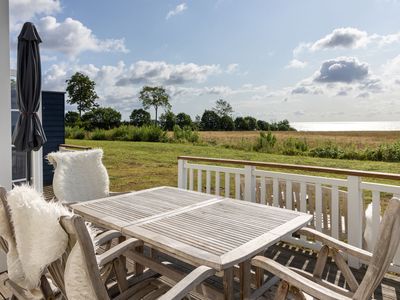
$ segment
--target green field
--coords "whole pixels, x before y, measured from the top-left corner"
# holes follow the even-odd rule
[[[207,157],[241,159],[259,161],[309,165],[384,172],[395,173],[399,173],[399,163],[347,160],[317,158],[297,156],[290,156],[253,152],[247,152],[240,150],[228,149],[216,146],[196,146],[189,144],[155,143],[141,142],[102,141],[80,140],[72,140],[70,139],[65,142],[71,144],[102,148],[105,152],[104,161],[109,173],[111,182],[111,189],[115,191],[121,191],[138,190],[163,185],[177,186],[177,156],[182,155],[200,156]]]

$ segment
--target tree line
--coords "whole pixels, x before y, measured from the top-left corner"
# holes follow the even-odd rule
[[[189,128],[194,130],[215,131],[231,131],[236,130],[245,131],[249,130],[276,131],[284,131],[295,130],[290,125],[288,120],[284,120],[277,122],[267,122],[250,116],[233,118],[234,110],[228,101],[221,99],[217,100],[214,107],[204,111],[201,116],[196,116],[193,121],[191,116],[183,112],[176,114],[171,111],[170,97],[164,87],[159,87],[144,86],[139,94],[138,100],[142,104],[142,108],[135,109],[131,112],[129,121],[122,121],[121,113],[110,107],[100,107],[97,102],[98,96],[95,90],[95,82],[85,75],[77,71],[70,79],[66,80],[67,86],[67,103],[77,106],[78,112],[68,111],[65,116],[65,124],[72,127],[76,126],[84,128],[87,130],[102,129],[110,129],[118,127],[123,124],[126,125],[133,125],[139,127],[153,125],[159,126],[165,130],[171,131],[177,125],[181,128]],[[155,119],[151,120],[151,116],[148,110],[153,107],[155,114]],[[160,108],[165,111],[158,117]]]

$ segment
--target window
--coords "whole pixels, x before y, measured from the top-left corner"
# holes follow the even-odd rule
[[[22,152],[16,151],[12,144],[12,182],[15,184],[23,183],[26,182],[27,158],[27,152]],[[13,131],[18,120],[19,112],[17,105],[16,75],[15,71],[11,71],[11,109],[12,131]]]

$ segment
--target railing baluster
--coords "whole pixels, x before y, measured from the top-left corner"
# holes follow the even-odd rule
[[[219,196],[220,194],[220,173],[221,172],[217,171],[215,173],[215,195]]]
[[[274,177],[273,180],[273,206],[279,206],[279,182],[278,178]]]
[[[316,230],[322,232],[322,188],[320,183],[316,183],[318,184],[315,184],[315,218],[316,220],[315,224]]]
[[[378,191],[373,191],[372,194],[372,225],[373,223],[372,231],[373,241],[376,241],[378,237],[379,228],[380,224],[380,216],[381,212],[380,199],[380,192]]]
[[[228,198],[230,197],[230,173],[226,172],[225,175],[225,194],[224,196]]]
[[[200,192],[202,192],[202,170],[200,169],[198,169],[197,176],[197,190]]]
[[[331,231],[332,237],[336,238],[337,240],[339,237],[339,197],[338,186],[332,186],[332,196],[331,211],[332,209],[331,218]]]
[[[240,190],[240,174],[236,173],[235,176],[235,198],[240,200],[241,199]]]
[[[260,203],[263,204],[267,204],[266,201],[266,179],[265,177],[261,177],[260,182]]]
[[[307,201],[306,196],[307,198],[306,189],[306,182],[301,182],[300,185],[300,211],[303,212],[307,212]]]
[[[210,194],[211,192],[211,173],[208,169],[206,172],[206,193]]]
[[[292,185],[292,181],[288,180],[286,182],[286,202],[285,204],[286,208],[292,210],[293,208],[293,196]]]
[[[194,172],[192,168],[190,168],[189,171],[189,190],[193,190],[193,183],[194,179],[193,181]]]

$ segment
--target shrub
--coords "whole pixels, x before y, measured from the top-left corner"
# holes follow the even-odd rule
[[[302,139],[292,138],[287,138],[289,139],[285,139],[282,146],[283,146],[282,154],[287,155],[301,155],[308,151],[309,148],[306,139],[300,140]]]
[[[65,133],[65,137],[67,138],[78,139],[84,139],[86,135],[86,132],[82,129],[78,127],[66,127]]]
[[[94,131],[90,133],[90,139],[95,140],[106,140],[107,138],[106,131],[102,129],[98,129],[94,130]]]
[[[81,119],[83,125],[86,130],[92,130],[97,128],[100,129],[109,129],[114,128],[120,126],[121,120],[121,114],[113,108],[109,107],[100,107],[92,110],[84,114]]]
[[[254,147],[254,148],[256,151],[267,152],[272,152],[272,151],[275,146],[277,140],[275,136],[270,132],[267,133],[267,134],[264,132],[260,132],[260,136],[258,138]]]
[[[319,146],[315,148],[310,150],[310,155],[314,157],[327,158],[343,158],[344,156],[344,151],[338,146],[331,143],[328,144],[323,146]]]
[[[176,125],[175,125],[173,129],[174,134],[173,135],[173,140],[177,142],[184,142],[197,143],[199,140],[199,136],[198,132],[194,131],[188,126],[186,126],[182,128],[180,126]]]

